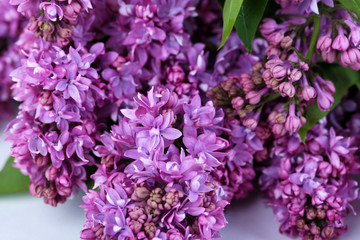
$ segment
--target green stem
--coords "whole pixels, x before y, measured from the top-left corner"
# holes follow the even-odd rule
[[[313,32],[309,48],[307,53],[305,59],[308,64],[310,64],[314,53],[317,42],[320,29],[321,16],[317,14],[314,14],[314,23]]]

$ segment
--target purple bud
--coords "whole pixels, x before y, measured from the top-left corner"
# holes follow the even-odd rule
[[[302,91],[302,96],[305,101],[308,101],[316,97],[316,92],[314,88],[310,86],[305,86]]]
[[[301,123],[300,118],[295,115],[295,103],[291,103],[289,107],[289,115],[286,121],[285,126],[286,130],[290,132],[297,132],[301,127]]]
[[[325,51],[321,51],[321,53],[320,53],[323,60],[329,63],[333,63],[335,61],[336,57],[336,51],[332,50],[328,51],[329,52]]]
[[[243,121],[243,125],[249,129],[255,129],[257,126],[258,122],[259,121],[254,118],[250,118],[252,117],[248,118],[244,120]]]
[[[278,26],[275,20],[270,18],[265,18],[264,20],[263,18],[263,23],[259,26],[261,34],[266,38],[272,33],[277,30],[277,26]]]
[[[35,17],[31,17],[29,20],[28,24],[26,28],[30,31],[32,32],[36,32],[38,28],[38,23]]]
[[[349,42],[348,38],[344,35],[344,29],[342,27],[338,27],[338,35],[334,40],[332,44],[332,48],[336,50],[342,51],[346,51],[347,50],[349,46]]]
[[[71,37],[73,33],[72,29],[65,27],[64,28],[60,27],[57,30],[58,35],[63,38],[69,38]]]
[[[321,234],[321,236],[327,239],[332,239],[335,235],[335,231],[334,227],[327,225],[329,226],[326,226],[323,230]]]
[[[329,36],[325,35],[324,36],[320,36],[317,42],[317,46],[316,46],[318,50],[322,51],[329,52],[331,50],[332,40]]]
[[[275,65],[275,66],[271,68],[271,73],[273,77],[279,81],[283,80],[287,74],[287,71],[283,65]]]
[[[246,94],[246,98],[249,102],[251,105],[255,105],[259,103],[261,99],[261,94],[257,91],[251,91]]]
[[[306,211],[306,216],[308,220],[312,220],[316,218],[317,216],[317,211],[313,208],[311,208]]]
[[[275,135],[279,136],[283,136],[286,132],[286,128],[285,130],[284,124],[274,124],[272,128],[272,131]]]
[[[49,156],[48,155],[44,156],[40,155],[42,154],[37,154],[34,158],[34,162],[39,166],[43,166],[47,164],[48,164],[49,160]]]
[[[87,228],[81,231],[80,239],[81,238],[83,240],[89,240],[96,239],[96,235],[95,234],[90,228]]]
[[[289,77],[288,77],[290,81],[295,82],[293,81],[297,81],[301,79],[302,75],[301,71],[298,69],[292,69],[290,72]]]
[[[64,8],[64,16],[72,25],[76,25],[78,21],[77,19],[82,7],[81,6],[80,4],[75,1],[73,1]]]
[[[355,64],[360,62],[360,51],[356,48],[351,48],[347,51],[345,51],[341,53],[340,58],[340,63],[345,66]]]
[[[283,97],[287,96],[291,98],[294,97],[295,93],[295,87],[290,83],[292,82],[282,82],[279,86],[279,91],[282,97]]]
[[[244,104],[244,99],[242,97],[238,96],[238,97],[233,98],[231,102],[234,109],[238,111],[238,110],[242,109],[242,108]]]
[[[49,105],[53,103],[53,99],[51,95],[51,92],[47,91],[43,91],[40,95],[40,104],[45,105],[43,106],[48,105]]]
[[[321,111],[328,111],[332,105],[334,101],[334,100],[333,96],[329,93],[325,91],[321,90],[321,89],[318,83],[316,82],[313,83],[317,93],[317,102],[318,106]]]
[[[275,46],[279,44],[280,44],[284,37],[284,32],[282,31],[277,31],[272,33],[265,39],[268,41],[270,45],[275,45]]]
[[[170,68],[167,69],[167,72],[168,76],[167,81],[174,84],[183,82],[183,81],[185,78],[185,74],[183,70],[180,66],[176,65],[175,65]]]
[[[45,172],[45,176],[47,180],[52,181],[54,181],[56,179],[57,175],[57,169],[51,165],[52,166],[49,166]]]
[[[285,49],[289,48],[292,44],[293,43],[293,39],[289,36],[285,36],[282,40],[281,43],[281,47]]]
[[[321,232],[320,226],[319,228],[314,222],[312,222],[310,228],[310,232],[314,235],[319,235]]]

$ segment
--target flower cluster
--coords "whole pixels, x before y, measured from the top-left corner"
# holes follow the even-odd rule
[[[356,181],[352,179],[351,174],[358,172],[360,166],[357,156],[353,155],[357,148],[352,145],[351,138],[337,135],[334,129],[326,130],[323,123],[315,126],[308,135],[304,146],[298,136],[284,136],[274,141],[270,151],[271,159],[268,166],[263,169],[260,183],[265,196],[268,200],[267,204],[273,208],[276,218],[281,224],[280,231],[292,236],[300,236],[304,239],[331,239],[345,232],[347,228],[344,223],[344,218],[351,207],[350,203],[359,198],[357,185]]]
[[[178,102],[177,95],[164,88],[160,88],[156,90],[151,89],[146,96],[140,95],[134,99],[136,107],[132,109],[121,109],[124,118],[120,119],[118,124],[113,126],[111,133],[105,133],[100,137],[102,144],[95,147],[98,156],[102,159],[97,172],[92,176],[95,181],[95,186],[100,186],[100,193],[92,191],[84,197],[85,205],[81,206],[85,209],[88,220],[85,229],[82,234],[82,239],[105,238],[113,238],[130,239],[135,236],[139,239],[151,239],[155,237],[166,239],[177,236],[189,238],[190,236],[211,239],[219,235],[218,231],[225,226],[226,222],[223,211],[229,197],[219,182],[211,174],[217,166],[224,165],[224,159],[228,154],[222,150],[229,148],[229,143],[218,135],[223,131],[219,125],[223,119],[222,111],[216,111],[210,101],[203,107],[197,94],[190,103],[184,103]],[[183,113],[183,132],[175,128],[180,117]],[[101,202],[101,207],[96,206]]]
[[[2,119],[8,116],[12,116],[11,112],[12,103],[10,102],[11,96],[10,85],[11,87],[11,79],[9,76],[10,72],[17,66],[20,59],[20,55],[14,45],[14,43],[20,32],[23,22],[23,20],[20,15],[13,6],[10,5],[7,0],[0,0],[0,7],[5,14],[0,14],[0,108],[2,111],[0,117]]]
[[[22,65],[11,73],[12,78],[16,83],[13,88],[15,100],[21,101],[20,111],[16,119],[11,122],[8,127],[8,139],[14,142],[12,149],[12,154],[15,158],[16,166],[31,177],[31,193],[36,196],[42,196],[47,203],[55,205],[75,193],[78,187],[86,189],[84,182],[86,175],[84,166],[92,161],[91,150],[95,145],[94,139],[97,134],[96,130],[97,112],[104,100],[105,94],[102,88],[103,82],[92,65],[97,57],[103,53],[104,47],[103,43],[93,44],[88,53],[84,50],[70,48],[68,53],[51,44],[40,41],[35,43],[39,48],[32,48],[26,60],[22,61]]]
[[[336,11],[336,13],[330,16],[326,17],[322,21],[322,27],[323,31],[319,32],[321,36],[318,39],[316,47],[319,54],[325,62],[333,63],[337,59],[339,64],[345,67],[349,67],[355,70],[360,70],[360,49],[359,45],[360,41],[359,35],[360,31],[360,27],[359,23],[354,20],[349,13],[342,9]]]

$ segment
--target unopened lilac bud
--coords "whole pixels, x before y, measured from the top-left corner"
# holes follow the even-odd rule
[[[38,28],[38,23],[35,17],[31,17],[29,20],[27,27],[28,30],[32,32],[36,32]]]
[[[277,91],[279,88],[280,82],[275,79],[276,78],[271,78],[267,85],[275,91]]]
[[[183,82],[184,78],[185,80],[185,75],[184,71],[180,66],[176,65],[172,66],[172,67],[167,69],[168,76],[167,80],[171,83],[175,84]]]
[[[321,53],[320,54],[323,60],[329,63],[333,63],[335,61],[336,57],[336,51],[332,50],[328,51],[329,52],[325,51],[321,51]]]
[[[238,111],[238,110],[242,109],[242,108],[244,104],[244,99],[242,97],[238,96],[238,97],[233,98],[231,102],[234,109]]]
[[[37,185],[32,182],[30,182],[29,187],[29,191],[32,196],[39,197],[39,198],[42,197],[43,192],[45,188],[45,186],[43,185]]]
[[[288,77],[291,82],[292,80],[292,82],[300,80],[302,76],[302,72],[298,69],[292,69],[288,75],[289,75]]]
[[[69,40],[68,38],[63,38],[59,36],[56,36],[56,40],[57,44],[61,47],[64,47],[68,45],[70,41]]]
[[[43,195],[45,198],[52,199],[56,197],[57,193],[57,192],[53,186],[51,186],[49,187],[44,189],[43,191]]]
[[[55,28],[54,24],[50,22],[43,21],[39,21],[38,24],[39,29],[45,34],[50,35],[54,32]]]
[[[309,66],[306,62],[299,60],[299,70],[302,71],[308,71],[309,70]]]
[[[278,31],[271,33],[266,39],[269,43],[270,45],[274,45],[275,46],[279,44],[283,40],[284,36],[284,31]]]
[[[77,24],[77,19],[82,7],[81,6],[80,4],[75,1],[72,1],[71,4],[67,5],[64,9],[64,17],[73,25]]]
[[[251,69],[252,69],[252,72],[259,72],[263,67],[263,66],[262,62],[258,62],[254,64]]]
[[[134,234],[138,234],[140,232],[143,225],[139,221],[133,220],[131,220],[128,224],[130,228]]]
[[[355,64],[360,62],[360,51],[356,48],[350,48],[350,49],[341,53],[340,58],[340,63],[345,66]]]
[[[334,100],[333,96],[329,93],[322,90],[321,89],[319,86],[320,85],[316,82],[314,82],[314,86],[317,93],[317,102],[318,106],[321,111],[328,111],[332,105],[334,101]]]
[[[318,50],[328,52],[331,50],[332,40],[329,36],[325,35],[319,37],[317,42],[317,46],[316,46]]]
[[[312,222],[310,228],[310,232],[314,235],[319,235],[321,232],[320,226],[319,228],[314,222]]]
[[[333,94],[337,91],[336,90],[335,86],[332,81],[328,80],[325,80],[320,77],[321,76],[316,76],[316,80],[320,83],[321,83],[323,89],[331,94]]]
[[[287,75],[287,71],[285,67],[282,65],[277,65],[271,68],[271,73],[273,77],[279,81],[283,80],[286,76]]]
[[[47,180],[52,181],[54,181],[56,179],[57,175],[57,169],[51,165],[50,165],[45,172],[45,176]]]
[[[154,223],[152,222],[148,223],[145,223],[144,225],[144,229],[147,234],[147,237],[148,235],[150,239],[154,238],[155,234],[157,230],[157,229]]]
[[[252,117],[248,118],[244,120],[243,121],[243,125],[249,129],[253,130],[254,129],[257,127],[258,122],[259,121],[254,118],[250,118]]]
[[[272,128],[272,132],[276,135],[279,136],[283,136],[286,132],[286,130],[284,124],[274,124]]]
[[[84,240],[89,240],[96,239],[96,235],[95,234],[90,228],[87,228],[81,231],[81,233],[80,238]]]
[[[63,38],[69,38],[71,37],[73,33],[72,29],[65,27],[64,28],[60,27],[57,30],[58,35]]]
[[[70,197],[70,196],[72,192],[72,188],[70,187],[65,187],[57,186],[57,191],[59,195],[66,197]]]
[[[296,225],[299,229],[303,229],[306,224],[304,219],[300,218],[298,220],[297,218]]]
[[[134,196],[138,199],[147,199],[150,195],[150,193],[148,189],[144,187],[136,187],[134,191]]]
[[[268,139],[271,135],[271,132],[269,128],[267,127],[269,126],[258,126],[255,131],[256,135],[262,140]],[[264,149],[266,149],[265,147]]]
[[[313,208],[311,208],[306,211],[306,216],[308,220],[312,220],[316,218],[317,216],[317,211]]]
[[[261,34],[266,38],[267,37],[272,33],[277,30],[277,26],[278,26],[275,20],[270,18],[265,18],[264,20],[263,18],[263,23],[259,26]]]
[[[338,27],[338,35],[334,40],[332,44],[332,48],[336,50],[342,51],[346,51],[347,50],[349,46],[349,42],[348,38],[344,35],[344,29],[342,27]]]
[[[243,90],[246,94],[247,93],[254,89],[255,87],[255,85],[253,81],[251,80],[244,80],[243,82],[242,80]]]
[[[53,103],[53,99],[51,93],[52,92],[47,91],[43,91],[40,95],[40,104],[45,106],[47,105],[51,105]]]
[[[272,75],[270,69],[266,69],[262,74],[262,76],[265,81],[269,81],[272,77]]]
[[[282,82],[279,86],[279,92],[282,97],[286,97],[287,96],[291,98],[294,97],[295,93],[295,87],[290,83],[292,82]]]
[[[49,163],[49,157],[48,155],[44,156],[43,156],[39,154],[37,154],[34,158],[34,162],[39,166],[43,166]]]
[[[314,88],[310,86],[305,86],[302,91],[302,96],[305,101],[308,101],[315,98],[316,96],[316,92]]]
[[[283,113],[277,113],[274,118],[274,123],[278,123],[281,124],[285,123],[287,118],[286,117]]]
[[[327,226],[323,229],[323,230],[321,234],[321,236],[327,239],[331,239],[333,238],[335,234],[335,230],[334,227],[333,227],[329,225]]]
[[[298,117],[294,115],[295,116],[289,116],[286,121],[285,126],[286,130],[290,132],[297,132],[301,127],[302,126],[299,117]]]
[[[230,78],[227,78],[229,79],[225,81],[220,84],[224,91],[230,91],[230,90],[233,86],[234,85],[234,81]]]
[[[259,103],[261,99],[261,94],[257,91],[251,91],[246,94],[246,98],[249,102],[251,105],[255,105]]]
[[[163,190],[160,188],[156,188],[154,189],[153,189],[148,200],[147,201],[147,205],[152,208],[155,209],[163,210],[164,208],[162,204],[162,198]]]
[[[293,43],[293,39],[289,36],[285,36],[282,40],[281,43],[281,47],[285,49],[289,48],[292,44]]]
[[[326,216],[326,211],[323,209],[317,209],[317,218],[322,219],[324,219]]]
[[[63,175],[59,176],[56,180],[56,182],[57,184],[62,186],[65,187],[71,187],[72,184],[70,179],[68,175],[67,177],[67,175],[63,173]]]
[[[275,47],[272,45],[268,46],[265,50],[266,57],[267,56],[276,56],[281,57],[279,56],[283,53],[282,52],[279,48]]]
[[[164,205],[165,209],[169,209],[168,210],[174,207],[179,204],[180,200],[179,199],[184,197],[184,196],[183,192],[179,191],[174,188],[172,188],[164,195],[162,200],[165,202]]]

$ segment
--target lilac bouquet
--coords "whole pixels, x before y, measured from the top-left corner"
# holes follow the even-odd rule
[[[246,0],[242,1],[188,0],[77,0],[68,1],[0,0],[0,7],[5,10],[0,16],[0,107],[16,101],[17,116],[9,123],[5,132],[8,141],[12,142],[11,153],[16,168],[29,177],[29,194],[43,199],[45,203],[54,207],[84,191],[82,207],[87,219],[80,234],[80,239],[159,239],[213,239],[221,237],[220,232],[227,224],[225,213],[231,203],[255,190],[260,192],[280,223],[280,233],[312,240],[332,239],[346,232],[345,218],[353,208],[351,204],[360,198],[356,175],[360,174],[359,144],[360,140],[359,74],[360,64],[360,12],[356,5],[347,1],[317,0]]]

